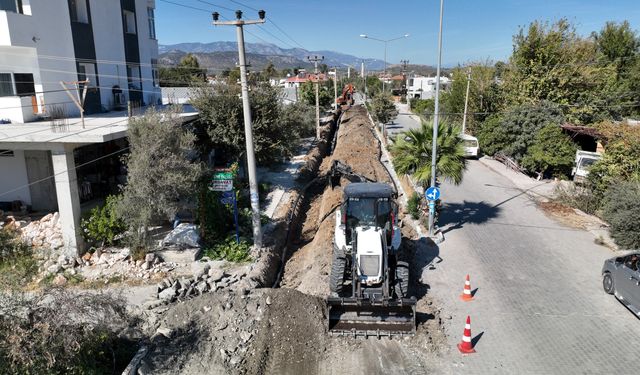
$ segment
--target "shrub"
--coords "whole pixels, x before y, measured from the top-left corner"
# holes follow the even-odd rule
[[[409,213],[412,217],[414,219],[418,219],[420,215],[419,209],[420,205],[420,196],[419,194],[414,192],[408,200],[407,207],[407,209]]]
[[[576,146],[567,135],[563,134],[559,126],[555,124],[547,124],[535,134],[533,143],[526,153],[522,160],[522,166],[531,172],[535,172],[550,173],[554,176],[561,177],[568,176],[574,163],[576,150]]]
[[[205,255],[213,259],[223,259],[232,262],[245,262],[251,260],[251,258],[249,254],[251,246],[248,242],[241,240],[239,244],[236,241],[235,236],[229,236],[224,242],[217,245],[204,251]]]
[[[105,201],[104,205],[96,207],[91,210],[88,218],[82,220],[81,225],[84,238],[89,241],[95,243],[100,243],[102,247],[106,244],[111,246],[115,242],[117,237],[126,231],[126,226],[122,219],[117,215],[116,208],[120,197],[114,196],[108,196]]]
[[[398,111],[396,108],[390,95],[386,94],[382,94],[375,97],[372,101],[371,106],[373,110],[373,116],[375,120],[381,123],[385,124],[394,119],[398,115]]]
[[[0,293],[0,361],[3,365],[0,369],[0,374],[107,374],[122,372],[135,353],[137,345],[118,337],[117,331],[129,326],[133,326],[133,322],[127,313],[125,299],[104,293],[87,292],[83,293],[73,293],[60,289],[50,289],[42,291],[32,292],[27,295],[23,293]]]
[[[603,217],[610,225],[610,231],[611,235],[619,246],[623,248],[632,249],[640,248],[640,199],[640,182],[636,181],[628,181],[612,185],[608,190],[603,209]]]
[[[34,259],[32,249],[18,238],[14,232],[6,229],[0,229],[0,290],[4,290],[20,288],[30,281],[37,273],[38,266],[36,260]]]
[[[601,200],[593,192],[589,185],[583,187],[572,184],[567,185],[558,185],[555,190],[556,202],[564,204],[573,207],[592,215],[597,214],[601,206]]]

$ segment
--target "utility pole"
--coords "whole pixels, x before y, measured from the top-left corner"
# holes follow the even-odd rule
[[[238,46],[242,96],[245,134],[246,144],[247,162],[250,190],[250,199],[252,210],[252,222],[253,228],[254,246],[262,248],[262,233],[257,178],[252,126],[247,77],[247,70],[243,30],[243,25],[260,24],[265,23],[265,11],[261,10],[258,12],[260,20],[242,20],[242,11],[236,10],[236,20],[230,21],[219,21],[219,13],[215,11],[212,15],[214,25],[232,25],[236,26]]]
[[[406,96],[407,92],[406,87],[406,78],[407,66],[409,62],[409,60],[401,60],[402,68],[402,75],[403,81],[401,87],[401,93]]]
[[[439,102],[440,80],[442,49],[442,36],[443,16],[444,0],[440,0],[440,16],[438,42],[438,56],[436,81],[436,85],[433,132],[432,149],[431,180],[431,187],[435,187],[436,185],[437,150],[437,143],[439,120]],[[435,201],[430,201],[429,206],[429,236],[434,236],[434,231],[435,205]]]
[[[334,67],[334,104],[336,111],[337,109],[337,88],[337,67]]]
[[[324,57],[320,55],[315,55],[311,56],[307,56],[308,61],[314,63],[315,69],[314,71],[316,80],[315,85],[316,112],[316,117],[317,139],[321,138],[320,137],[320,132],[319,97],[319,89],[318,62],[323,61]]]
[[[464,111],[463,118],[461,133],[461,134],[465,134],[466,126],[467,115],[468,105],[469,92],[470,88],[471,76],[471,71],[470,67],[467,71],[467,83],[465,101]]]
[[[364,101],[366,104],[367,98],[367,89],[366,82],[365,65],[364,60],[362,61],[361,70],[361,76],[363,77],[364,89]]]

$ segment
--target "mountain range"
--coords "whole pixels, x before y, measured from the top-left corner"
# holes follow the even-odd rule
[[[249,62],[255,69],[260,69],[270,61],[279,69],[301,67],[308,68],[312,66],[307,60],[307,56],[314,55],[324,55],[323,63],[331,67],[336,66],[346,68],[350,64],[354,69],[359,70],[363,61],[367,70],[381,70],[385,67],[383,61],[379,59],[363,58],[333,51],[310,51],[300,48],[285,49],[273,44],[265,43],[246,43],[245,48]],[[177,63],[176,59],[182,57],[187,53],[191,53],[197,56],[201,66],[216,69],[234,68],[237,62],[237,42],[219,41],[210,43],[182,43],[170,45],[159,45],[161,63],[172,65]],[[235,53],[235,60],[233,60],[233,53]]]

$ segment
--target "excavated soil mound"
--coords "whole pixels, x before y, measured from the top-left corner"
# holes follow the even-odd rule
[[[332,246],[335,221],[333,213],[340,203],[342,196],[342,187],[318,186],[318,196],[313,198],[306,209],[306,215],[297,242],[298,250],[293,253],[287,262],[281,286],[296,289],[304,293],[324,297],[329,294],[329,274],[332,258]],[[349,165],[355,173],[362,175],[374,181],[391,183],[388,173],[379,160],[380,152],[380,146],[365,108],[360,106],[355,106],[346,111],[342,116],[338,129],[334,152],[321,163],[319,175],[328,173],[334,160],[338,160]],[[344,178],[341,183],[348,184]]]
[[[206,294],[173,306],[163,315],[158,332],[152,340],[155,344],[145,361],[152,374],[243,374],[286,373],[299,374],[313,372],[325,352],[327,336],[325,326],[324,303],[321,299],[288,289],[258,289],[246,294],[233,292]]]

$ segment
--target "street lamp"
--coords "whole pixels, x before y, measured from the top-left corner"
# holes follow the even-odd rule
[[[387,49],[387,44],[390,42],[401,39],[409,37],[409,34],[405,34],[401,36],[389,39],[380,39],[373,37],[369,36],[366,34],[360,34],[360,37],[377,41],[384,43],[384,59],[383,64],[384,62],[383,81],[383,93],[385,90],[385,83],[386,71]]]

